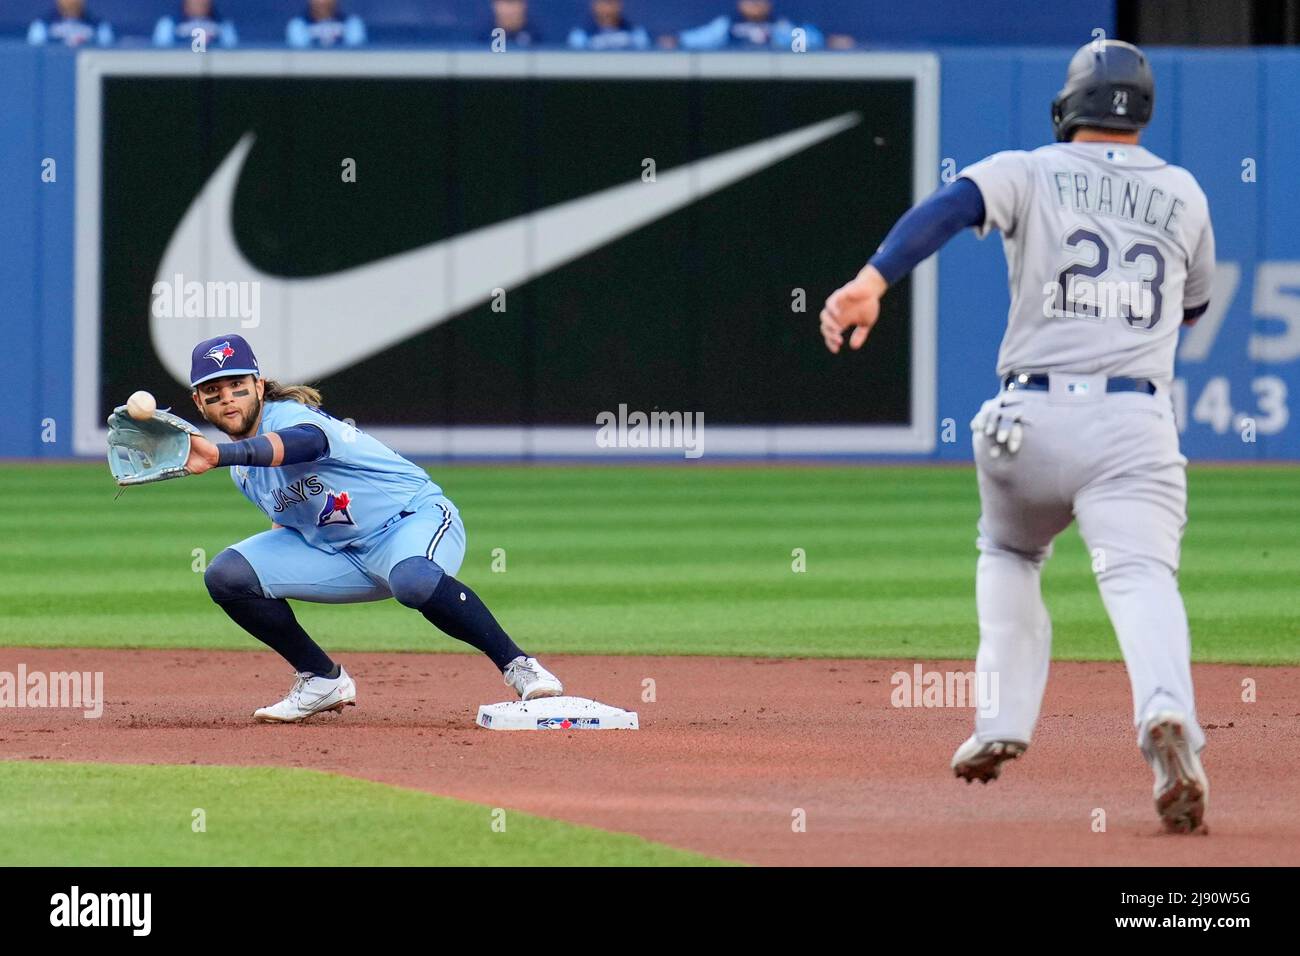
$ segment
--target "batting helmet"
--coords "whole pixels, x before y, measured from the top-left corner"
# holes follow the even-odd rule
[[[1147,125],[1152,115],[1154,96],[1154,79],[1147,57],[1139,48],[1127,42],[1107,39],[1088,43],[1077,51],[1069,65],[1065,85],[1052,102],[1052,118],[1057,141],[1067,141],[1077,127],[1086,126],[1120,130],[1137,130]]]

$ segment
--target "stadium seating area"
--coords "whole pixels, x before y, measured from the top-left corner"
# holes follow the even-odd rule
[[[1075,45],[1098,24],[1114,24],[1115,0],[1077,0],[1067,5],[1043,4],[1034,0],[1001,0],[995,17],[979,5],[950,0],[929,4],[923,17],[910,5],[877,4],[852,0],[774,0],[772,17],[813,26],[827,36],[851,37],[858,47],[952,44],[1046,44]],[[368,45],[420,45],[461,46],[483,44],[493,25],[492,0],[340,0],[340,12],[364,21]],[[630,22],[645,29],[655,49],[662,38],[715,22],[719,16],[737,16],[737,0],[624,0],[624,14]],[[240,46],[284,45],[288,21],[307,16],[308,0],[216,0],[217,16],[236,25]],[[88,0],[88,16],[111,23],[115,46],[150,46],[160,17],[182,18],[181,0]],[[534,45],[563,47],[574,29],[590,22],[590,0],[530,0],[527,13],[530,30],[541,40]],[[0,7],[0,37],[25,37],[33,21],[55,18],[55,0],[9,0]]]

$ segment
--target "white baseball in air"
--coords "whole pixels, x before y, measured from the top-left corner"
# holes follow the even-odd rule
[[[147,391],[140,390],[133,393],[127,400],[127,411],[132,418],[138,420],[145,420],[152,417],[156,409],[156,401],[153,395]]]

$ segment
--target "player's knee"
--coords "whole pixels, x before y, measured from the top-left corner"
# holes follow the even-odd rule
[[[228,548],[218,554],[208,565],[204,574],[204,581],[210,595],[215,602],[227,601],[264,596],[259,580],[253,568],[244,556],[234,549]]]
[[[405,559],[397,564],[390,573],[388,581],[389,588],[395,599],[405,606],[417,609],[423,606],[433,594],[445,572],[437,563],[423,557],[417,556]]]
[[[1040,568],[1052,554],[1052,548],[1050,544],[1044,547],[1035,547],[1031,546],[1019,547],[981,535],[977,541],[977,547],[980,552],[993,558],[1002,557],[1028,563]]]

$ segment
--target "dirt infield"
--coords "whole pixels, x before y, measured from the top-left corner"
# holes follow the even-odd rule
[[[639,710],[642,731],[491,733],[472,726],[477,704],[508,699],[499,676],[477,655],[340,654],[359,685],[359,706],[294,726],[255,725],[250,711],[279,698],[291,682],[287,668],[268,654],[188,651],[37,650],[0,648],[0,672],[103,671],[106,705],[99,720],[69,710],[0,708],[0,759],[290,766],[332,771],[629,833],[722,857],[762,864],[1296,865],[1300,860],[1300,668],[1198,665],[1195,678],[1209,744],[1204,760],[1212,781],[1209,836],[1162,835],[1150,805],[1150,775],[1135,746],[1127,681],[1119,664],[1054,663],[1038,735],[1028,754],[987,787],[957,782],[947,769],[952,750],[970,731],[970,710],[892,707],[890,674],[912,669],[913,661],[596,657],[547,658],[572,693]],[[1258,703],[1241,702],[1242,679],[1256,680]],[[925,662],[926,669],[968,669],[970,663]],[[656,702],[641,702],[646,677],[654,680]],[[1097,808],[1105,811],[1105,833],[1092,830]],[[806,832],[793,832],[797,809],[806,815]]]

